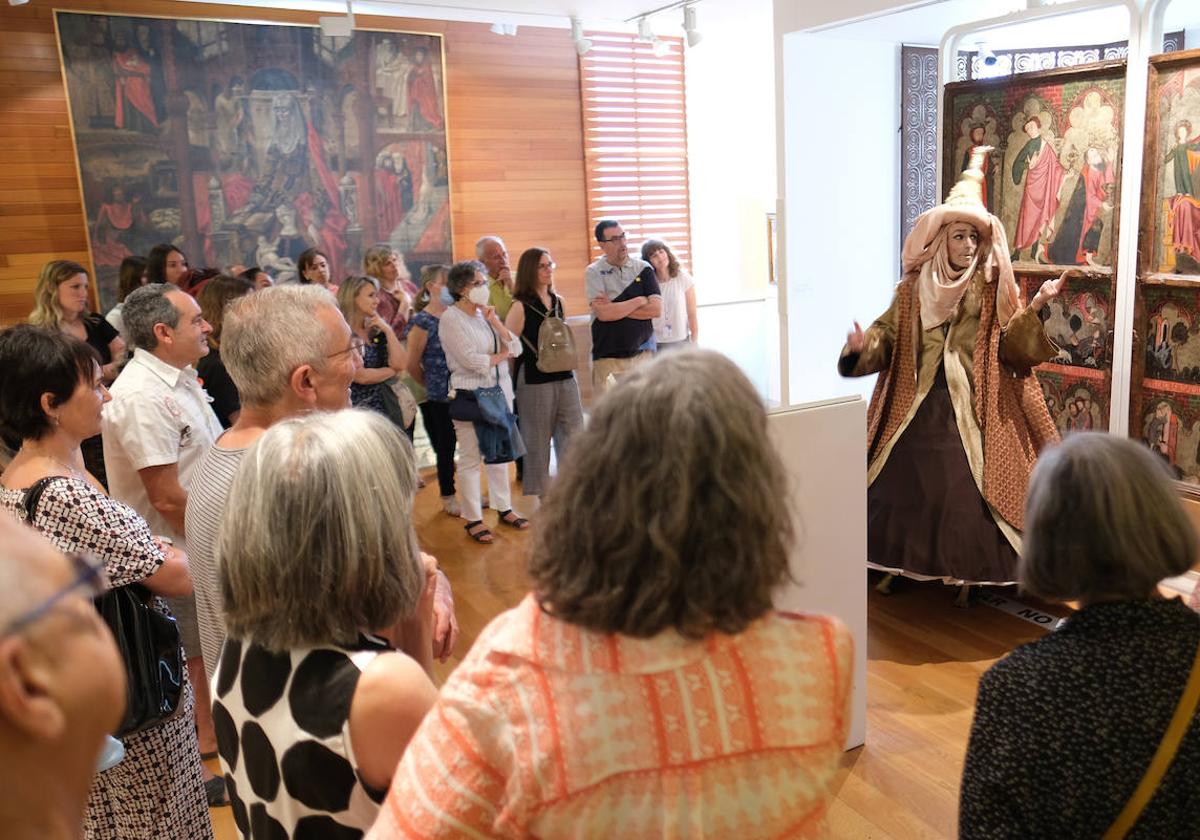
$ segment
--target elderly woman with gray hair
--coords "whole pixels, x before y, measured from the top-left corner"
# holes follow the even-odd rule
[[[437,694],[430,679],[431,615],[435,568],[433,559],[419,552],[411,516],[417,478],[411,445],[386,419],[372,412],[351,409],[287,420],[272,426],[247,454],[232,485],[222,520],[217,556],[228,633],[212,688],[220,755],[237,823],[243,836],[300,837],[356,836],[371,824],[404,748]]]
[[[494,307],[489,304],[488,284],[483,265],[475,260],[455,263],[448,273],[446,287],[454,302],[442,315],[439,333],[450,372],[451,416],[455,414],[454,403],[479,389],[497,386],[501,389],[508,411],[512,411],[513,391],[507,360],[522,353],[521,339],[505,326]],[[480,472],[483,459],[474,423],[455,418],[454,425],[459,451],[457,484],[461,500],[460,508],[467,534],[478,543],[492,543],[495,537],[482,521]],[[512,511],[508,462],[486,464],[490,506],[499,511],[499,523],[520,530],[528,528],[529,522]]]
[[[1180,838],[1197,836],[1200,817],[1200,727],[1194,712],[1200,693],[1200,617],[1179,600],[1159,597],[1159,581],[1185,573],[1197,560],[1197,537],[1162,463],[1148,449],[1130,441],[1098,433],[1078,433],[1043,455],[1033,473],[1025,511],[1025,544],[1017,574],[1025,591],[1049,601],[1078,602],[1079,608],[1057,631],[1019,648],[990,668],[981,680],[961,790],[960,837]]]

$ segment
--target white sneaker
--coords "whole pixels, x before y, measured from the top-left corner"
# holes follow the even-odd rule
[[[461,516],[461,511],[455,495],[441,497],[443,509],[446,514],[456,517]]]

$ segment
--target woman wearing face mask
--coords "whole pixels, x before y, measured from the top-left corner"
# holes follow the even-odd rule
[[[1054,357],[1059,349],[1046,337],[1037,312],[1062,291],[1068,273],[1044,283],[1027,307],[1022,307],[1010,261],[1004,226],[981,204],[981,163],[990,147],[979,147],[946,202],[921,215],[905,242],[902,257],[904,273],[889,309],[865,331],[855,322],[837,365],[842,376],[859,376],[880,372],[868,412],[868,565],[888,573],[878,588],[886,593],[895,574],[962,585],[957,604],[966,607],[970,583],[1014,583],[1026,488],[1038,452],[1059,438],[1031,368]]]
[[[507,329],[492,306],[488,305],[489,293],[485,271],[481,263],[472,260],[455,264],[449,271],[446,287],[455,302],[442,314],[439,332],[450,372],[450,389],[467,391],[499,385],[511,413],[513,394],[507,360],[520,355],[522,350],[520,338]],[[459,448],[458,485],[461,495],[461,516],[468,521],[464,527],[470,537],[480,543],[492,543],[495,535],[483,524],[480,491],[480,468],[482,459],[474,424],[466,421],[453,420]],[[499,511],[499,523],[520,530],[528,528],[530,524],[511,509],[508,463],[486,465],[490,505]]]
[[[461,512],[455,496],[455,459],[456,435],[449,413],[449,368],[439,333],[441,318],[448,307],[455,304],[446,287],[448,267],[441,265],[427,265],[421,272],[422,289],[415,301],[416,313],[409,323],[407,332],[408,372],[414,381],[425,389],[425,398],[419,405],[425,428],[436,454],[439,489],[444,512],[458,517]]]

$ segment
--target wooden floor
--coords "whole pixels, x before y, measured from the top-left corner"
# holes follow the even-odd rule
[[[997,659],[1017,645],[1040,637],[1046,630],[984,605],[964,610],[953,607],[954,590],[940,585],[901,581],[894,595],[884,597],[871,590],[868,597],[868,725],[866,746],[846,753],[834,786],[835,798],[828,815],[832,837],[850,840],[908,840],[955,837],[959,783],[979,676]],[[435,480],[419,493],[415,515],[423,549],[435,555],[453,584],[462,634],[455,654],[445,666],[438,666],[438,678],[445,679],[486,624],[498,613],[516,604],[527,590],[522,551],[528,534],[494,526],[497,542],[485,548],[468,541],[459,521],[442,513]],[[217,840],[235,840],[238,836],[228,807],[212,811]],[[487,511],[484,520],[494,525],[495,511]],[[1046,612],[1063,612],[1041,605]]]

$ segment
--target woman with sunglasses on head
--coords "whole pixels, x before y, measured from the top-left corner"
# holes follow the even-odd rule
[[[516,402],[520,406],[519,425],[527,449],[522,479],[523,494],[532,497],[534,506],[545,492],[549,478],[550,446],[552,438],[557,462],[562,463],[571,436],[583,427],[583,414],[578,384],[573,370],[545,372],[539,367],[538,351],[542,328],[549,317],[565,321],[565,303],[553,288],[555,264],[548,250],[541,248],[529,248],[523,253],[518,263],[513,302],[505,322],[510,332],[521,337],[523,352],[515,361]]]
[[[79,442],[99,432],[102,406],[110,399],[92,350],[77,338],[21,324],[0,333],[0,429],[19,449],[0,477],[0,509],[25,519],[27,491],[43,482],[29,521],[63,552],[89,551],[104,561],[104,569],[113,587],[139,583],[152,593],[154,609],[169,614],[160,596],[184,596],[192,591],[186,556],[152,536],[146,521],[128,506],[108,497],[83,465]],[[97,775],[88,801],[84,837],[92,838],[209,840],[212,836],[192,711],[193,695],[184,670],[184,690],[178,714],[159,725],[124,737],[127,756],[121,763]]]

